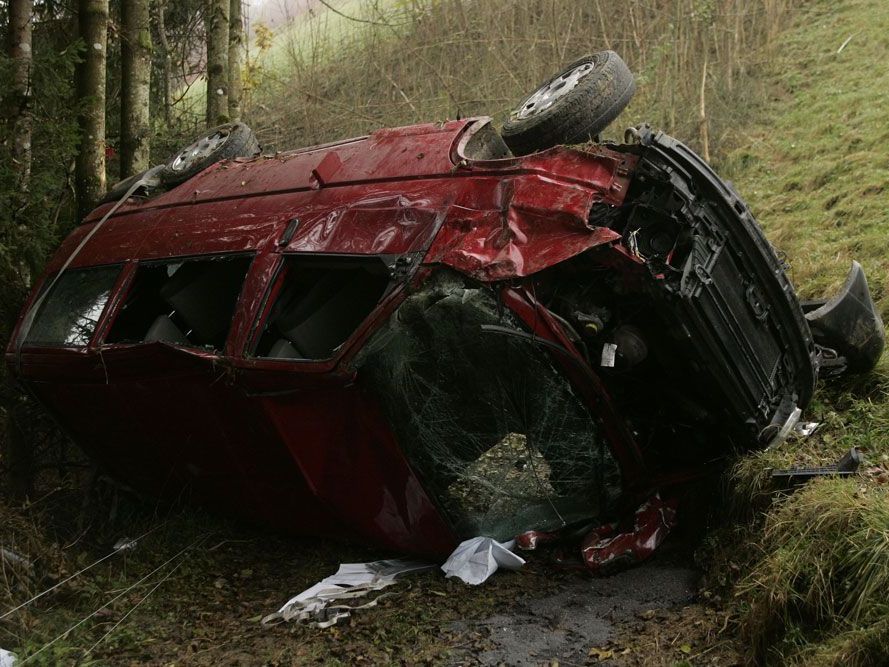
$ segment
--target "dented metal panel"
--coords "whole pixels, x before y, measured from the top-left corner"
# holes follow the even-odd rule
[[[468,210],[464,213],[457,210],[449,217],[425,259],[426,263],[442,263],[481,280],[488,281],[527,276],[579,254],[593,247],[618,240],[621,236],[608,229],[593,227],[588,221],[593,204],[600,200],[600,193],[591,188],[555,182],[537,175],[529,174],[506,178],[498,182],[495,189],[499,201],[496,209],[486,211]]]

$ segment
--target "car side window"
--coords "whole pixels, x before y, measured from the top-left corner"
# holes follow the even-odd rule
[[[98,267],[67,269],[54,283],[52,278],[48,282],[49,292],[43,300],[25,337],[25,344],[44,346],[75,347],[84,347],[89,344],[121,269],[120,265]]]
[[[203,348],[217,351],[223,349],[235,312],[237,303],[252,257],[244,255],[186,259],[142,263],[138,268],[125,302],[106,338],[106,343],[146,343],[159,341],[182,346]]]
[[[273,289],[274,302],[264,323],[254,355],[258,357],[284,359],[323,360],[331,358],[371,313],[383,297],[390,283],[389,269],[380,257],[348,257],[292,256],[286,258]]]

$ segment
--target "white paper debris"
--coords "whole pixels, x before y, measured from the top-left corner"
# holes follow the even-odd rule
[[[441,568],[445,573],[447,577],[457,577],[466,583],[472,585],[477,585],[485,581],[500,567],[511,570],[516,570],[525,564],[525,560],[510,550],[516,545],[514,540],[502,543],[488,537],[475,537],[461,543],[455,550]]]
[[[0,648],[0,667],[14,667],[17,663],[17,658],[15,654],[4,649]]]
[[[600,366],[604,367],[614,367],[617,348],[617,344],[611,343],[604,343],[602,350]]]
[[[434,565],[422,562],[397,559],[363,563],[351,563],[341,564],[337,572],[290,599],[275,613],[269,615],[262,619],[263,624],[286,621],[302,622],[322,628],[328,627],[349,616],[353,610],[375,606],[378,600],[389,594],[384,594],[363,605],[353,606],[342,604],[332,605],[333,602],[360,597],[394,584],[398,575],[433,568]]]

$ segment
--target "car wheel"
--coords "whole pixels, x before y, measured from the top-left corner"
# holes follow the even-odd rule
[[[545,82],[513,111],[501,132],[503,139],[515,155],[522,155],[561,144],[576,144],[591,140],[616,118],[629,102],[635,91],[634,77],[624,62],[614,51],[603,51],[579,59]]]
[[[160,176],[162,182],[168,186],[175,186],[187,180],[220,160],[242,157],[253,157],[260,153],[260,146],[252,130],[244,123],[230,123],[214,128],[174,156],[167,162]]]

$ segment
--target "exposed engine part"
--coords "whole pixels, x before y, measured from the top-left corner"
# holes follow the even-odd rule
[[[577,323],[580,330],[586,337],[591,338],[601,334],[610,319],[610,314],[605,308],[596,308],[586,312],[574,311],[573,318]]]
[[[627,367],[632,367],[637,365],[646,359],[648,355],[648,347],[644,339],[642,330],[633,325],[626,324],[622,324],[615,329],[611,336],[614,342],[617,346],[617,353]]]

